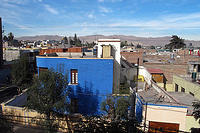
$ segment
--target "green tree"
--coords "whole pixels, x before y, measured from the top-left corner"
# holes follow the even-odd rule
[[[153,46],[150,46],[150,49],[155,49],[155,46],[151,45]]]
[[[126,41],[122,41],[121,43],[121,47],[128,46],[128,42]]]
[[[7,36],[9,45],[10,46],[14,45],[13,44],[14,36],[12,32],[8,33],[8,38]]]
[[[176,35],[174,35],[170,38],[173,38],[171,39],[169,44],[165,45],[166,48],[171,50],[176,49],[185,48],[186,46],[185,42],[184,44],[184,39],[182,39]]]
[[[80,39],[78,37],[76,45],[77,47],[81,47],[82,45],[82,43]]]
[[[75,33],[74,37],[73,42],[74,40],[74,45],[78,47],[81,47],[82,46],[81,41],[77,36]]]
[[[3,37],[3,41],[6,41],[4,42],[8,41],[8,38],[5,34]]]
[[[92,48],[96,45],[98,45],[94,42],[90,43],[87,42],[87,46],[90,48]]]
[[[75,45],[75,43],[71,37],[69,37],[69,41],[70,45]]]
[[[131,42],[131,44],[129,45],[133,46],[135,45]]]
[[[127,121],[128,117],[128,112],[129,102],[127,97],[117,97],[119,98],[109,96],[106,100],[102,102],[101,106],[101,110],[105,111],[107,114],[107,116],[113,120],[122,119],[126,119]]]
[[[34,77],[34,81],[33,84],[28,91],[28,95],[26,107],[29,109],[33,109],[42,114],[45,114],[46,119],[47,119],[46,125],[50,130],[55,130],[56,126],[54,122],[49,118],[53,118],[56,116],[61,115],[67,112],[69,107],[68,104],[66,97],[68,93],[66,90],[68,83],[67,85],[67,80],[65,76],[60,73],[56,72],[55,72],[52,70],[46,70],[48,71],[40,72],[40,73],[39,77]]]
[[[23,88],[24,88],[30,85],[31,82],[33,77],[33,72],[31,68],[30,61],[29,63],[29,58],[27,56],[23,55],[19,60],[15,61],[16,62],[12,65],[11,72],[11,77],[12,83]]]
[[[193,104],[194,110],[193,108],[193,113],[192,114],[194,117],[199,123],[200,125],[200,102],[194,102]]]
[[[65,38],[64,36],[62,40],[64,44],[68,44],[68,39],[65,35]]]
[[[75,43],[75,45],[78,41],[77,35],[75,33],[74,38],[75,39],[73,39]]]
[[[142,47],[139,43],[138,45],[137,43],[136,48],[142,48]]]

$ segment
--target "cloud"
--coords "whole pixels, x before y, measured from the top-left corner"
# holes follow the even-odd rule
[[[93,15],[95,14],[91,13],[87,15],[88,17],[88,18],[92,19],[96,17]]]
[[[176,14],[168,15],[162,18],[166,21],[169,22],[171,22],[184,21],[188,21],[189,20],[190,21],[196,19],[200,19],[200,12],[196,13],[186,14]]]
[[[47,11],[55,15],[59,14],[59,12],[55,9],[53,8],[49,5],[45,4],[44,6]]]
[[[2,3],[4,2],[4,3],[17,4],[22,5],[28,2],[27,0],[2,0],[1,4]]]
[[[100,12],[104,13],[108,13],[112,12],[112,10],[108,8],[101,6],[100,5],[99,10]]]
[[[110,23],[106,26],[115,27],[120,27],[121,29],[129,27],[135,28],[139,28],[157,30],[173,30],[190,29],[200,29],[200,13],[193,13],[189,14],[173,14],[166,16],[160,16],[159,18],[152,20],[135,20],[137,19],[131,20],[132,19],[126,20],[113,20],[114,23]]]

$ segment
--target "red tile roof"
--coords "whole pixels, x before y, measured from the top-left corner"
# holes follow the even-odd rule
[[[149,68],[147,69],[150,73],[154,73],[155,74],[156,73],[160,74],[164,72],[160,69],[155,69]]]

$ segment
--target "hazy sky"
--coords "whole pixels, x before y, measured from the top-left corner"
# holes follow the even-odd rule
[[[107,35],[118,34],[150,37],[165,36],[169,36],[176,34],[186,39],[200,40],[200,0],[0,0],[0,15],[3,19],[3,23],[6,34],[9,32],[13,32],[15,36],[34,35],[40,35],[44,34],[53,35],[64,35],[68,36],[76,33],[80,36],[81,35],[102,34]]]

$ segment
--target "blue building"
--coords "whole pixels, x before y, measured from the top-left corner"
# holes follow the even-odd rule
[[[62,74],[67,75],[70,89],[72,89],[71,99],[71,103],[73,107],[72,112],[76,112],[80,113],[84,115],[98,115],[102,113],[100,109],[101,103],[101,102],[105,100],[107,95],[111,95],[113,91],[113,87],[114,81],[113,83],[114,68],[113,66],[114,62],[113,58],[77,58],[59,57],[37,56],[36,61],[37,63],[38,73],[43,70],[48,69],[52,69],[59,72],[64,73]]]

